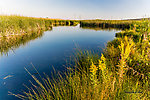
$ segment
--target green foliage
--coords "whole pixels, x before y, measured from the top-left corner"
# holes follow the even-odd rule
[[[116,37],[124,38],[125,36],[130,37],[132,37],[134,41],[135,42],[139,42],[140,37],[138,33],[133,31],[134,30],[125,30],[127,31],[122,31],[118,33],[116,33]]]

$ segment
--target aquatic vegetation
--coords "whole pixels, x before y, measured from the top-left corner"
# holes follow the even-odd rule
[[[13,77],[13,75],[9,75],[3,78],[5,81],[5,79]]]

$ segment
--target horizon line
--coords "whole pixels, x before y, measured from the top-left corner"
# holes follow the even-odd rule
[[[135,20],[146,19],[144,18],[149,19],[150,17],[138,17],[124,18],[118,18],[110,19],[106,18],[108,19],[98,18],[61,18],[53,17],[53,18],[49,16],[29,16],[25,15],[13,14],[0,14],[0,16],[16,16],[27,17],[40,18],[45,18],[55,20]]]

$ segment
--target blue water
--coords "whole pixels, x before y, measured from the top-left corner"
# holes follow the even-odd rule
[[[58,27],[53,27],[52,31],[46,31],[42,37],[31,41],[25,45],[20,46],[20,47],[15,49],[14,52],[10,51],[9,50],[8,56],[6,55],[0,56],[0,100],[15,100],[19,99],[14,96],[10,95],[8,95],[8,91],[12,92],[13,93],[21,93],[22,88],[24,90],[23,83],[29,86],[30,88],[29,80],[32,80],[30,75],[25,71],[24,67],[28,69],[32,74],[36,73],[36,72],[31,64],[32,63],[40,73],[41,73],[45,72],[46,74],[51,75],[50,73],[53,72],[53,66],[56,70],[61,71],[63,71],[69,62],[71,58],[76,50],[76,48],[79,48],[83,50],[92,50],[96,52],[101,52],[102,50],[105,46],[107,42],[114,39],[116,31],[98,31],[86,29],[82,29],[78,26],[62,26]],[[9,74],[10,76],[6,78]]]

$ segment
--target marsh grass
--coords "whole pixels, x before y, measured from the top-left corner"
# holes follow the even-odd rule
[[[11,16],[2,16],[1,14],[0,19],[0,35],[1,37],[10,35],[15,34],[21,34],[25,32],[26,33],[31,33],[33,31],[44,30],[42,31],[49,29],[54,25],[69,25],[67,26],[73,25],[77,25],[78,23],[77,21],[71,20],[59,20],[55,19],[39,18],[30,17],[18,16],[13,15]]]

